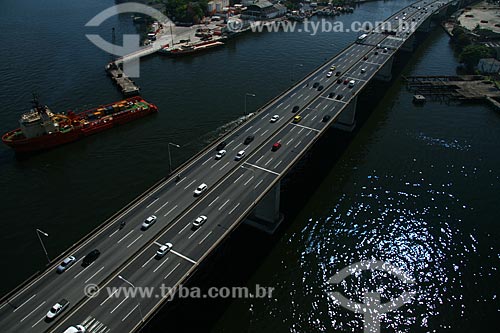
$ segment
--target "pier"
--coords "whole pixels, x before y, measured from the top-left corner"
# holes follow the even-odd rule
[[[110,62],[106,67],[106,71],[113,81],[119,88],[124,96],[131,96],[139,94],[140,89],[135,83],[135,82],[125,75],[122,68],[114,62]]]

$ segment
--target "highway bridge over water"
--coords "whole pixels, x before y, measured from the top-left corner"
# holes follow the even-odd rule
[[[243,221],[271,232],[276,228],[282,218],[279,211],[280,181],[312,145],[332,126],[348,130],[354,128],[357,96],[371,80],[390,80],[393,60],[398,51],[413,51],[415,39],[413,30],[397,31],[401,20],[415,24],[415,30],[430,31],[433,18],[439,19],[461,6],[460,2],[447,0],[433,1],[414,2],[386,20],[392,24],[392,31],[370,31],[365,38],[354,43],[326,62],[294,86],[262,107],[252,118],[195,156],[173,174],[180,173],[181,178],[170,177],[162,180],[63,254],[44,270],[5,296],[0,303],[0,332],[62,332],[71,325],[82,324],[92,333],[137,332],[168,300],[156,297],[142,298],[109,295],[103,288],[128,287],[130,282],[135,287],[174,287],[184,283],[219,244]],[[69,307],[51,323],[45,320],[46,312],[63,297],[70,302]],[[77,262],[61,275],[54,271],[61,259],[69,255],[76,257]],[[102,252],[98,259],[86,267],[81,266],[82,258],[94,248]],[[102,291],[97,297],[89,298],[84,294],[84,287],[90,284],[98,285]],[[173,249],[160,259],[154,258],[159,246],[167,242],[173,243]],[[147,231],[140,230],[143,220],[154,214],[158,219]],[[225,140],[226,156],[215,160],[216,145]],[[207,216],[207,221],[197,229],[191,229],[192,221],[202,215]],[[199,198],[192,193],[202,182],[209,186]],[[234,156],[241,150],[245,151],[244,157],[237,161]],[[244,145],[245,137],[253,135],[255,140]],[[282,147],[274,151],[270,148],[279,141]],[[332,66],[336,66],[331,77],[326,77]],[[276,122],[269,121],[274,114],[280,116]],[[300,121],[292,122],[296,115],[302,116]],[[121,221],[126,221],[125,228],[119,229]]]

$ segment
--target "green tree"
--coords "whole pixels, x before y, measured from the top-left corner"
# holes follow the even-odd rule
[[[473,69],[473,67],[477,65],[480,59],[492,57],[493,53],[491,49],[483,45],[469,45],[464,48],[460,55],[460,61],[466,65],[469,69]]]

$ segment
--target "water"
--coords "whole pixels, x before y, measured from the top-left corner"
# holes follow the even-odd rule
[[[499,115],[487,107],[479,105],[451,106],[429,102],[424,108],[412,106],[410,94],[397,81],[387,92],[361,129],[339,154],[339,158],[315,185],[316,189],[275,239],[266,241],[270,251],[249,266],[256,266],[242,284],[276,286],[272,300],[237,300],[219,310],[224,313],[214,325],[213,332],[256,331],[361,331],[361,317],[331,304],[325,293],[327,279],[344,266],[368,258],[388,261],[402,268],[416,280],[416,301],[382,319],[385,327],[393,331],[452,331],[471,332],[490,327],[499,310],[497,297],[499,249],[496,240],[500,234],[496,206],[499,190]],[[7,147],[0,147],[0,188],[2,224],[8,231],[0,234],[0,247],[5,267],[17,267],[1,278],[4,293],[44,265],[44,256],[35,233],[35,227],[50,233],[45,242],[50,256],[57,255],[168,172],[167,142],[181,144],[181,149],[171,148],[174,167],[186,160],[218,135],[243,113],[245,92],[255,93],[257,97],[248,99],[248,112],[260,106],[325,60],[342,49],[356,37],[355,33],[327,33],[311,36],[307,33],[269,33],[256,36],[249,34],[203,56],[177,59],[153,56],[141,61],[141,77],[137,79],[145,98],[159,105],[160,113],[82,141],[19,161]],[[4,45],[0,50],[2,85],[0,96],[2,107],[0,130],[4,132],[14,127],[20,114],[28,108],[31,92],[36,91],[53,110],[83,109],[122,98],[102,69],[110,57],[86,40],[84,33],[98,33],[110,41],[113,26],[118,35],[136,32],[128,14],[109,18],[102,27],[84,29],[84,24],[100,11],[112,5],[113,1],[68,2],[60,0],[19,2],[6,0],[0,15],[0,35]],[[403,71],[408,75],[453,74],[457,64],[444,33],[437,29],[417,51]],[[368,2],[349,15],[339,17],[344,22],[383,19],[410,1]],[[395,295],[398,285],[392,280],[381,291],[384,297]],[[355,291],[339,290],[354,299],[360,294]],[[376,284],[374,279],[364,279],[367,288]]]

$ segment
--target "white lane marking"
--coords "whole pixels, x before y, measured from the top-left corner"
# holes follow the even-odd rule
[[[204,162],[201,164],[204,165],[211,160],[213,159],[211,158],[208,159]]]
[[[298,96],[298,99],[301,99],[303,95],[304,94],[302,94]]]
[[[188,238],[189,239],[191,239],[201,228],[202,227],[198,227]]]
[[[163,244],[158,243],[160,242],[154,241],[154,245],[155,244],[159,246],[162,246]]]
[[[127,300],[129,296],[125,297],[114,309],[110,312],[112,314],[121,304]]]
[[[44,317],[46,316],[44,316],[40,318],[36,323],[32,325],[32,329],[33,328],[39,323],[46,318]]]
[[[209,237],[212,232],[211,230],[198,244],[199,245],[200,245]]]
[[[235,146],[233,150],[235,150],[240,146],[242,145],[241,141],[236,147]]]
[[[263,136],[270,130],[268,129],[262,133],[261,136]]]
[[[107,237],[110,238],[119,231],[118,229],[116,230],[111,234]]]
[[[320,132],[319,130],[306,126],[292,123],[292,125],[299,127],[301,127],[311,130],[318,132]]]
[[[113,298],[113,295],[117,292],[118,292],[119,289],[115,289],[115,291],[111,294],[102,302],[101,302],[99,306],[101,306],[107,302],[112,296]]]
[[[284,107],[284,109],[288,109],[291,105],[292,104],[288,104],[288,105]]]
[[[184,190],[185,190],[189,187],[195,182],[196,182],[196,179],[194,180],[185,187]]]
[[[132,313],[136,310],[139,305],[140,304],[137,304],[122,320],[122,322],[126,320],[130,315]]]
[[[221,205],[218,210],[220,211],[230,200],[229,198],[223,205],[222,203],[222,207]]]
[[[293,147],[296,148],[300,145],[302,141],[300,141]]]
[[[103,266],[84,282],[86,284],[93,278],[101,271],[104,269],[104,266]]]
[[[260,180],[254,188],[256,188],[263,182],[263,178],[262,180]]]
[[[164,216],[165,217],[168,215],[179,206],[177,205],[174,206],[174,207],[167,212]]]
[[[185,180],[187,177],[184,177],[178,181],[175,185],[176,186]]]
[[[269,114],[267,112],[262,118],[261,116],[261,120],[262,120],[268,117]]]
[[[265,167],[266,166],[273,160],[272,156],[268,161],[268,162],[265,163]]]
[[[47,302],[45,301],[44,301],[33,310],[28,314],[19,321],[22,322],[28,317],[36,311]]]
[[[90,265],[86,267],[76,275],[72,278],[75,279],[84,272],[95,263],[91,263]]]
[[[178,233],[179,234],[183,232],[186,228],[192,224],[190,221],[187,225],[186,223],[186,227],[185,225]]]
[[[254,177],[255,176],[250,176],[252,177],[248,179],[244,184],[245,187]]]
[[[285,144],[288,145],[295,139],[292,138]]]
[[[245,164],[247,164],[254,167],[268,172],[279,176],[280,174],[262,167],[252,164],[248,163]]]
[[[234,141],[234,139],[230,141],[226,146],[226,147],[233,143]]]
[[[229,215],[234,212],[234,210],[241,204],[239,203],[229,211],[228,215]]]
[[[282,102],[276,107],[278,108],[284,103]]]
[[[282,162],[282,160],[281,160],[275,165],[274,169],[276,169]]]
[[[166,202],[153,213],[157,213],[166,206],[169,202],[168,201]]]
[[[243,174],[239,176],[233,183],[233,184],[237,182],[244,174]]]
[[[312,119],[313,122],[317,117],[317,115],[315,115]]]
[[[252,134],[256,135],[255,134],[261,130],[261,128],[258,128],[257,130],[252,133]]]
[[[142,234],[140,234],[139,237],[138,237],[127,246],[128,249],[130,246],[131,246],[139,239],[144,235]]]
[[[243,132],[246,132],[250,130],[250,129],[254,127],[253,125],[249,127]]]
[[[324,111],[329,105],[327,103],[323,108]]]
[[[221,160],[218,160],[213,164],[212,165],[210,168],[212,168],[216,166],[220,161],[221,163]]]
[[[223,170],[230,162],[228,162],[222,166],[219,170]]]
[[[171,275],[178,267],[180,264],[181,263],[177,263],[177,265],[163,278],[165,279]]]
[[[301,128],[298,133],[299,134],[305,129],[303,128]]]
[[[257,163],[265,156],[263,155],[255,162]]]
[[[216,202],[219,198],[219,196],[217,196],[208,206],[210,207],[214,202],[215,204],[215,200]]]
[[[145,207],[148,208],[154,204],[155,202],[159,200],[159,198],[156,198],[155,200],[150,203],[150,204]]]
[[[197,262],[190,258],[176,251],[172,250],[170,250],[170,252],[190,262],[194,264],[198,263]]]
[[[295,96],[296,94],[296,92],[294,92],[290,97],[290,98]]]
[[[153,274],[154,273],[165,263],[169,260],[168,256],[165,260],[161,260],[163,261],[153,270]]]
[[[156,256],[154,255],[144,263],[141,267],[143,268]]]
[[[130,231],[117,242],[118,243],[119,243],[125,239],[127,237],[133,232],[135,231],[133,230]]]
[[[36,294],[32,295],[29,299],[24,302],[19,306],[12,311],[15,312],[18,310],[28,302],[36,296]]]

